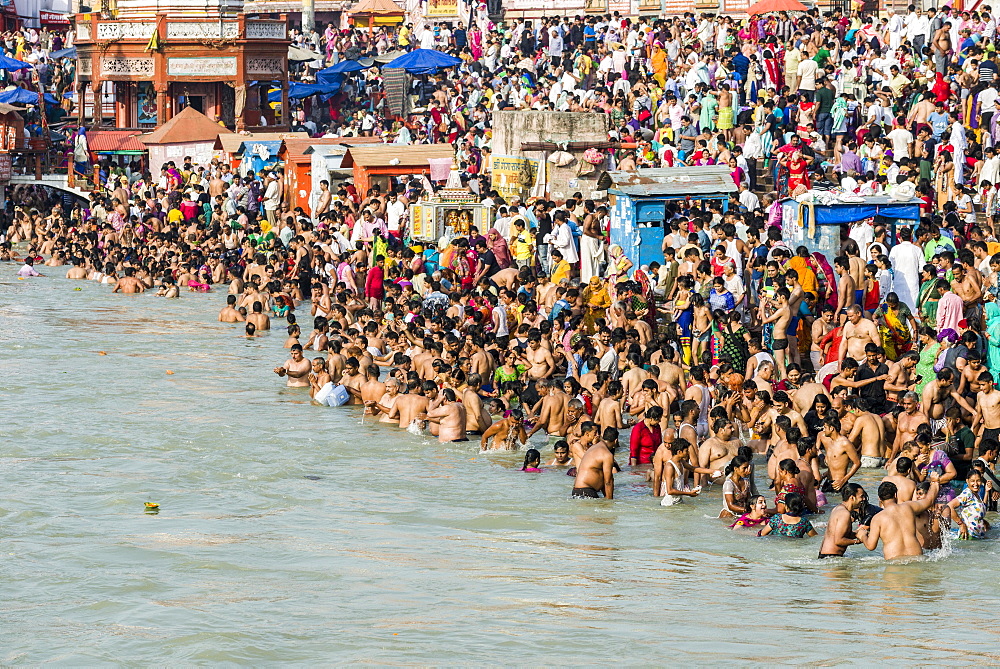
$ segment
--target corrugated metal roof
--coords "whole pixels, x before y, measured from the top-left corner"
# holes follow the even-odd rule
[[[93,152],[146,152],[146,146],[136,138],[143,133],[138,130],[127,130],[123,131],[113,130],[94,130],[86,133],[88,149]]]
[[[350,147],[342,145],[312,145],[305,150],[305,155],[312,155],[329,156],[336,155],[343,156]]]
[[[641,168],[634,171],[611,171],[607,173],[611,181],[610,190],[632,196],[642,197],[720,194],[736,193],[738,189],[732,177],[728,166],[695,166],[693,167],[659,168]]]
[[[309,133],[303,132],[277,132],[273,133],[250,133],[228,134],[220,134],[216,141],[215,149],[220,149],[227,153],[235,153],[244,141],[255,140],[282,140],[288,138],[307,138]]]
[[[894,200],[883,194],[878,196],[862,196],[863,201],[857,202],[848,201],[840,202],[832,202],[828,204],[817,202],[816,206],[873,206],[916,205],[924,204],[922,199],[914,197],[908,200]],[[784,198],[781,201],[782,205],[794,198]]]
[[[365,167],[389,167],[394,159],[398,159],[398,166],[425,166],[429,164],[427,159],[442,158],[452,158],[454,154],[454,147],[450,144],[404,145],[388,144],[381,144],[376,146],[351,147],[345,156],[342,166],[345,168],[352,167],[356,164]]]
[[[285,138],[279,152],[286,160],[309,155],[311,147],[322,145],[339,145],[343,146],[379,144],[382,140],[378,137],[330,137],[312,138],[308,137],[302,138],[295,138]]]

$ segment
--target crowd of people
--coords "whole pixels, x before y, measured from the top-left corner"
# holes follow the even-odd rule
[[[108,170],[107,188],[88,203],[65,208],[40,186],[9,188],[0,260],[24,260],[19,276],[26,280],[65,264],[68,279],[97,281],[119,292],[178,298],[191,291],[227,294],[219,321],[244,324],[246,336],[259,337],[281,321],[289,357],[273,372],[323,406],[354,405],[388,427],[429,432],[443,443],[477,439],[485,451],[526,448],[524,472],[566,471],[572,498],[615,498],[615,476],[624,469],[649,481],[650,494],[668,507],[711,492],[734,530],[801,538],[815,534],[817,517],[827,522],[819,557],[842,556],[852,544],[882,550],[886,558],[915,556],[939,546],[950,526],[960,538],[985,538],[1000,489],[993,472],[1000,447],[1000,242],[996,236],[1000,159],[994,147],[998,75],[992,9],[966,12],[945,8],[877,17],[833,11],[739,19],[706,15],[632,20],[615,15],[494,23],[480,10],[472,26],[436,24],[394,33],[334,30],[302,37],[329,62],[415,47],[454,51],[465,63],[418,82],[413,92],[425,109],[402,119],[387,114],[377,67],[352,77],[328,105],[305,105],[297,121],[316,135],[381,135],[387,143],[450,142],[456,147],[463,182],[496,212],[494,220],[431,249],[410,237],[409,207],[439,186],[416,174],[361,193],[349,182],[318,184],[312,210],[289,207],[280,171],[241,176],[223,162],[163,164],[156,175],[136,164]],[[606,168],[727,164],[739,189],[726,211],[691,200],[665,208],[663,259],[639,265],[609,239],[609,203],[589,199],[503,198],[489,183],[490,115],[508,108],[609,114],[618,149],[605,149]],[[844,227],[834,257],[786,243],[779,197],[816,198],[816,188],[854,198],[875,195],[921,198],[920,222],[862,221]],[[877,480],[875,506],[862,485]]]

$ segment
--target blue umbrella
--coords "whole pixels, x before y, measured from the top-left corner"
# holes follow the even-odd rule
[[[31,64],[9,57],[5,55],[0,55],[0,70],[14,71],[34,68]]]
[[[371,66],[366,66],[355,60],[343,60],[321,71],[329,74],[354,72],[361,71]]]
[[[462,60],[458,58],[433,49],[417,49],[396,58],[383,66],[385,67],[403,69],[408,73],[421,74],[432,72],[439,68],[450,67],[461,64]]]
[[[61,58],[76,58],[77,52],[75,47],[71,47],[51,52],[50,54],[50,58],[56,59]]]

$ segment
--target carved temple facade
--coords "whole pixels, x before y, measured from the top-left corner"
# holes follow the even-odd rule
[[[77,59],[77,109],[82,123],[89,118],[93,126],[152,129],[163,124],[188,105],[232,129],[280,131],[289,127],[288,112],[288,27],[286,18],[263,20],[247,19],[238,0],[212,8],[213,0],[194,8],[189,1],[119,0],[117,16],[96,13],[75,15]],[[277,87],[283,92],[279,110],[267,104],[268,91]]]

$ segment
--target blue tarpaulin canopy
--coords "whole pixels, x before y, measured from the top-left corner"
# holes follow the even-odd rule
[[[344,60],[320,71],[331,74],[355,72],[364,70],[372,65],[366,66],[356,60]]]
[[[251,154],[261,156],[265,154],[276,159],[282,140],[245,140],[240,146],[235,155],[238,157]]]
[[[331,72],[331,68],[327,68],[316,73],[316,80],[318,84],[320,84],[339,87],[342,83],[344,79],[344,74],[335,72]]]
[[[858,202],[817,202],[811,205],[790,199],[781,200],[783,239],[791,248],[802,244],[811,252],[820,252],[832,259],[840,254],[840,233],[841,225],[875,218],[876,224],[885,226],[889,231],[890,238],[895,239],[897,225],[915,225],[919,222],[921,200],[914,198],[907,201],[894,200],[886,196],[865,196]]]
[[[396,58],[383,67],[402,69],[411,74],[423,74],[433,72],[440,68],[456,66],[462,63],[461,59],[433,49],[417,49]]]
[[[0,55],[0,70],[14,71],[34,68],[31,64],[4,55]]]
[[[308,84],[292,82],[289,87],[289,99],[302,99],[316,94],[327,95],[335,93],[340,89],[339,83],[335,85],[319,84]],[[281,90],[277,89],[268,92],[268,102],[281,102]]]
[[[0,103],[9,104],[38,104],[38,93],[19,87],[8,91],[0,92]],[[44,96],[45,101],[50,104],[60,104],[51,94],[46,93]]]
[[[861,221],[869,218],[880,217],[897,219],[920,220],[920,200],[914,199],[908,202],[895,201],[885,196],[872,196],[865,198],[865,202],[849,203],[818,204],[805,210],[807,218],[810,211],[815,212],[815,223],[819,225],[836,225]],[[785,199],[782,204],[788,203],[795,205],[798,204]]]

